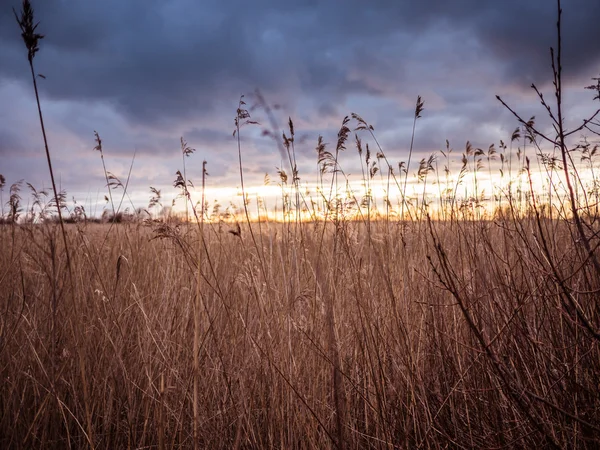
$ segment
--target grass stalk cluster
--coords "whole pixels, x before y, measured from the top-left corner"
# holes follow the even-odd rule
[[[289,118],[286,132],[279,133],[273,113],[260,93],[256,97],[269,118],[280,153],[281,221],[270,220],[265,204],[257,200],[257,219],[252,220],[245,182],[241,133],[254,123],[241,98],[234,122],[244,209],[228,217],[207,207],[207,162],[202,163],[201,201],[194,203],[186,161],[195,151],[181,138],[182,167],[173,184],[187,208],[184,221],[152,215],[153,208],[162,207],[162,191],[152,188],[146,216],[122,216],[128,186],[107,170],[101,136],[94,134],[107,185],[108,220],[99,224],[89,218],[83,205],[67,206],[64,193],[42,191],[28,184],[32,200],[24,211],[21,181],[11,185],[0,214],[0,448],[226,448],[375,448],[598,448],[600,444],[600,227],[597,155],[598,112],[572,131],[564,129],[559,3],[558,48],[551,55],[556,102],[551,106],[533,85],[554,126],[554,134],[545,133],[499,98],[521,124],[506,143],[479,150],[468,143],[458,163],[448,142],[444,151],[422,159],[416,172],[413,148],[425,102],[418,96],[407,163],[394,164],[377,141],[374,127],[356,113],[344,118],[332,150],[318,137],[316,189],[307,192],[298,169],[294,125]],[[31,65],[39,39],[29,2],[25,0],[20,22]],[[352,142],[362,167],[358,190],[342,167],[345,158],[351,158]],[[572,146],[569,137],[586,129],[593,137]],[[534,186],[533,163],[543,176],[542,188]],[[486,174],[495,181],[488,193],[480,186]],[[376,199],[373,188],[379,180],[385,197]],[[7,182],[0,174],[0,195]]]

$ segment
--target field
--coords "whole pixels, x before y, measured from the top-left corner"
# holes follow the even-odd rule
[[[226,230],[233,227],[204,225],[204,245],[196,226],[178,224],[154,229],[138,224],[67,226],[71,250],[72,286],[57,225],[4,226],[0,230],[2,242],[2,405],[0,426],[2,447],[180,448],[193,446],[193,425],[196,421],[198,445],[204,448],[323,448],[337,445],[352,448],[470,447],[482,448],[550,446],[592,448],[598,444],[599,413],[598,272],[585,259],[567,224],[557,221],[497,217],[492,221],[370,223],[370,230],[361,222],[283,224],[277,223],[253,224],[256,246],[245,226],[237,236]],[[547,255],[540,240],[551,236]],[[198,351],[194,370],[195,331]]]
[[[16,180],[9,188],[0,174],[0,448],[174,449],[179,448],[241,449],[556,448],[600,448],[600,182],[598,174],[600,111],[567,130],[562,103],[560,35],[552,66],[556,104],[550,105],[533,85],[550,124],[545,127],[524,119],[498,96],[520,125],[506,141],[481,150],[468,143],[460,154],[449,147],[428,156],[413,154],[416,125],[425,108],[418,96],[406,161],[392,162],[381,148],[373,127],[356,113],[343,119],[335,144],[328,147],[320,135],[316,145],[317,174],[299,173],[293,120],[283,133],[260,92],[254,97],[272,129],[265,130],[281,153],[276,210],[245,187],[242,135],[254,122],[242,97],[237,108],[233,146],[237,145],[242,206],[211,207],[206,198],[206,162],[202,163],[202,182],[194,186],[187,176],[194,152],[181,137],[181,166],[173,183],[179,214],[162,207],[161,191],[152,187],[148,208],[126,209],[129,182],[108,171],[101,137],[95,136],[106,184],[106,204],[102,217],[91,217],[85,205],[67,201],[67,193],[56,188],[33,65],[39,39],[28,0],[18,20],[27,49],[53,190]],[[356,176],[344,171],[353,157]],[[587,88],[600,92],[600,83]]]

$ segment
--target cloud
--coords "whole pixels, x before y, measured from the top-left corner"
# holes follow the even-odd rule
[[[533,82],[546,89],[551,81],[549,46],[556,46],[556,3],[548,0],[515,1],[448,0],[410,1],[389,0],[376,2],[300,0],[292,3],[269,0],[223,2],[184,0],[169,1],[147,0],[88,2],[58,0],[33,0],[40,32],[46,35],[35,61],[36,69],[48,78],[39,80],[44,111],[52,135],[51,146],[59,161],[88,156],[93,149],[93,130],[98,130],[105,141],[108,154],[128,156],[137,148],[139,159],[155,157],[169,174],[179,163],[179,136],[184,136],[199,152],[193,157],[208,159],[216,183],[235,183],[236,146],[231,136],[238,97],[259,87],[270,103],[282,105],[275,113],[284,125],[290,115],[305,142],[297,148],[307,168],[314,164],[314,142],[320,133],[333,142],[343,116],[354,110],[375,125],[385,147],[401,160],[408,144],[416,95],[424,96],[426,111],[419,124],[422,134],[417,140],[417,150],[424,153],[442,147],[447,137],[461,145],[468,139],[489,144],[495,131],[512,128],[516,123],[493,98],[496,93],[521,102],[528,113],[533,100],[529,85]],[[23,168],[15,159],[41,149],[25,51],[9,4],[3,2],[0,15],[0,155],[11,160],[3,165],[16,173]],[[600,2],[573,0],[563,3],[563,63],[568,84],[579,90],[600,72]],[[257,138],[259,130],[242,135],[249,173],[280,165],[279,153],[271,140]],[[251,111],[265,128],[270,123],[262,112]],[[248,94],[249,108],[254,101]]]

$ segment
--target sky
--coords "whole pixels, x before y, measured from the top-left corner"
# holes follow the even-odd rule
[[[544,113],[530,87],[533,82],[551,99],[550,46],[556,46],[556,2],[549,0],[470,0],[294,1],[105,0],[99,3],[68,0],[32,0],[39,32],[45,35],[34,61],[38,82],[53,165],[59,185],[92,213],[102,211],[106,190],[100,153],[95,151],[94,130],[101,135],[107,169],[125,182],[136,151],[128,189],[130,199],[136,206],[147,207],[151,186],[161,189],[166,201],[178,193],[172,186],[176,171],[182,169],[181,136],[197,151],[185,161],[188,178],[199,186],[203,160],[207,160],[209,199],[236,203],[240,185],[237,141],[232,135],[238,102],[242,94],[253,119],[260,124],[244,126],[240,134],[246,188],[262,186],[267,172],[274,184],[282,163],[276,142],[262,130],[274,130],[254,94],[258,88],[272,109],[281,132],[291,116],[295,126],[297,159],[301,180],[308,182],[316,178],[316,141],[320,134],[333,150],[343,118],[355,111],[374,127],[379,143],[393,164],[407,159],[417,95],[424,99],[425,109],[416,125],[414,161],[443,148],[448,139],[458,159],[467,141],[483,148],[509,138],[518,123],[494,96],[499,95],[526,118],[535,115],[543,128]],[[0,172],[9,184],[22,179],[39,188],[51,186],[26,53],[12,9],[21,8],[18,0],[0,0]],[[588,0],[563,0],[563,59],[567,124],[577,124],[595,109],[592,92],[582,89],[600,74],[600,2]],[[342,163],[347,173],[361,171],[355,148],[349,145]]]

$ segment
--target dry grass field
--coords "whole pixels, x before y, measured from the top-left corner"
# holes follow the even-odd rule
[[[392,164],[378,144],[373,128],[357,114],[343,120],[335,145],[328,147],[318,138],[316,188],[308,191],[297,169],[292,119],[278,147],[288,168],[279,170],[279,220],[274,220],[259,199],[249,199],[236,212],[210,212],[204,197],[206,177],[192,194],[185,166],[194,151],[181,139],[183,165],[173,184],[190,220],[151,213],[160,203],[160,192],[153,188],[147,213],[127,214],[120,209],[129,186],[107,171],[100,135],[95,137],[108,189],[104,219],[88,217],[83,205],[66,204],[66,193],[56,191],[49,147],[45,149],[54,189],[42,192],[18,182],[9,187],[0,175],[1,212],[0,229],[0,448],[178,449],[183,448],[231,449],[562,448],[591,449],[600,448],[600,184],[597,159],[600,124],[595,115],[576,130],[563,130],[560,50],[553,66],[557,104],[550,108],[539,95],[555,126],[552,137],[516,114],[520,126],[505,144],[483,150],[468,145],[458,160],[446,150],[416,162],[411,143],[406,162]],[[33,64],[39,38],[27,0],[19,17],[37,95]],[[241,191],[246,199],[241,134],[252,121],[241,99],[235,120]],[[349,158],[360,158],[362,174],[356,191],[342,167]],[[414,125],[425,107],[419,96],[415,108]],[[572,143],[578,132],[590,133],[590,140]],[[375,184],[384,185],[385,198],[375,198]]]
[[[497,217],[494,221],[372,223],[370,234],[363,222],[351,221],[325,226],[321,223],[255,225],[255,247],[245,226],[239,236],[205,224],[203,244],[197,227],[161,225],[155,232],[140,224],[67,226],[72,270],[72,285],[57,225],[1,226],[1,346],[2,394],[0,432],[2,446],[36,448],[177,448],[193,446],[193,423],[197,423],[197,444],[202,448],[370,448],[485,448],[549,446],[595,448],[600,435],[598,273],[587,263],[566,222]],[[551,236],[548,258],[540,241]],[[196,371],[194,367],[194,332],[198,332]]]

